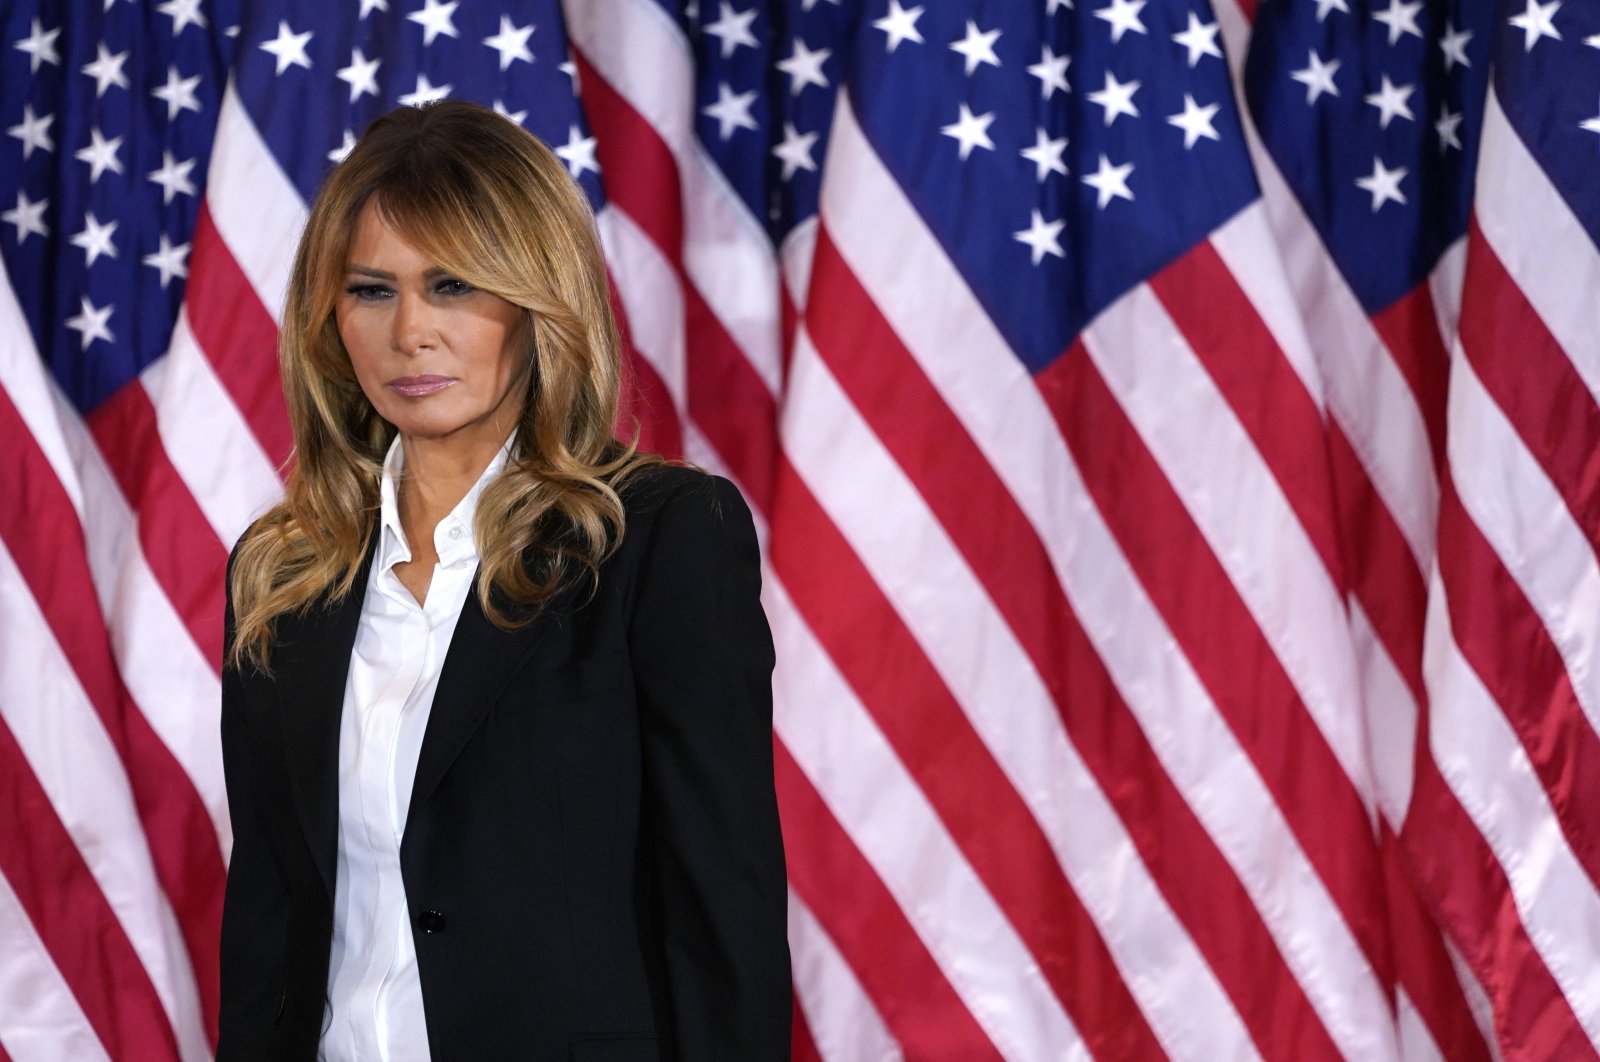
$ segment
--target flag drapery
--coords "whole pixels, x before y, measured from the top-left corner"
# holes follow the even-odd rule
[[[376,114],[451,96],[485,102],[550,142],[595,205],[627,341],[627,404],[647,446],[732,477],[758,514],[773,635],[777,781],[789,860],[797,1059],[1587,1058],[1600,1052],[1600,5],[1571,0],[12,0],[0,10],[0,616],[0,1059],[203,1059],[215,1044],[218,926],[229,835],[216,738],[226,550],[278,494],[291,446],[273,352],[291,255],[315,188]]]

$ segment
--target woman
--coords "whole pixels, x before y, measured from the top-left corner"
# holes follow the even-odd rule
[[[619,376],[617,336],[591,213],[558,160],[531,136],[482,106],[448,101],[378,119],[320,191],[296,256],[279,348],[296,449],[285,500],[248,530],[231,557],[222,736],[234,839],[223,924],[220,1059],[766,1060],[787,1058],[790,1003],[783,858],[771,778],[770,637],[760,605],[757,546],[748,509],[727,481],[641,457],[612,440]]]

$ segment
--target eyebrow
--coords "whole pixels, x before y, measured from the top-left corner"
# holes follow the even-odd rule
[[[396,274],[367,266],[352,263],[347,266],[345,275],[357,275],[381,280],[392,281],[397,280]],[[423,273],[424,279],[433,279],[440,276],[450,275],[448,270],[441,267],[436,266],[430,268]]]

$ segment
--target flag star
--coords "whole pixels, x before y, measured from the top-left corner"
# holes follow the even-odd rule
[[[99,257],[104,256],[116,259],[117,253],[112,237],[119,223],[114,220],[106,224],[100,224],[91,210],[86,215],[84,229],[70,238],[70,242],[86,252],[87,258],[86,266],[92,266]]]
[[[1400,167],[1390,170],[1375,155],[1373,173],[1366,177],[1358,178],[1355,184],[1372,195],[1372,210],[1375,214],[1386,202],[1392,201],[1402,205],[1407,203],[1406,197],[1400,190],[1399,185],[1409,172],[1407,168]]]
[[[1188,13],[1187,28],[1183,31],[1172,35],[1172,40],[1187,49],[1187,60],[1190,68],[1194,68],[1202,57],[1209,55],[1221,59],[1222,53],[1217,42],[1220,27],[1217,22],[1201,23],[1197,16],[1192,11]]]
[[[1342,62],[1337,59],[1324,62],[1313,49],[1309,54],[1309,66],[1291,73],[1291,78],[1307,86],[1307,104],[1314,104],[1323,93],[1337,97],[1341,95],[1333,79]]]
[[[1390,6],[1384,10],[1371,13],[1373,21],[1384,23],[1388,28],[1388,43],[1393,46],[1407,33],[1423,38],[1423,34],[1416,20],[1423,7],[1422,0],[1390,0]]]
[[[1600,49],[1600,34],[1596,34],[1585,38],[1585,44],[1591,48]]]
[[[801,134],[792,123],[785,121],[784,126],[784,140],[772,149],[772,154],[778,158],[783,164],[782,178],[786,181],[791,180],[796,172],[801,169],[815,171],[817,167],[812,155],[812,148],[818,138],[818,133],[812,132]]]
[[[497,99],[492,106],[495,112],[515,124],[520,126],[524,124],[528,113],[527,110],[512,112],[507,109],[503,102]]]
[[[0,220],[15,226],[17,242],[19,246],[25,242],[29,235],[36,234],[43,238],[48,238],[49,232],[48,227],[43,220],[43,215],[49,203],[48,198],[35,202],[30,201],[24,192],[20,190],[17,193],[17,206],[13,209],[0,213]]]
[[[803,0],[802,7],[802,12],[809,12],[814,8],[818,0]],[[828,2],[834,6],[840,6],[842,0],[828,0]]]
[[[374,10],[385,12],[389,10],[387,0],[360,0],[360,9],[358,18],[363,20]]]
[[[1511,25],[1523,30],[1524,36],[1525,53],[1530,52],[1536,42],[1545,36],[1559,41],[1563,37],[1553,24],[1554,13],[1562,6],[1562,0],[1551,0],[1541,3],[1536,0],[1526,0],[1526,7],[1522,14],[1512,17],[1508,20]]]
[[[1220,141],[1220,137],[1212,123],[1221,106],[1215,103],[1204,106],[1198,105],[1191,95],[1186,93],[1184,97],[1184,110],[1179,114],[1170,116],[1167,120],[1169,124],[1179,128],[1184,131],[1184,148],[1191,149],[1202,137]]]
[[[1071,92],[1066,77],[1066,73],[1072,57],[1066,55],[1056,56],[1049,44],[1043,44],[1040,62],[1027,66],[1026,71],[1030,75],[1038,78],[1041,84],[1041,98],[1049,99],[1054,91]]]
[[[1600,112],[1597,112],[1596,117],[1584,120],[1580,124],[1580,128],[1600,135]]]
[[[1060,241],[1060,234],[1065,225],[1064,220],[1045,222],[1040,211],[1033,208],[1030,226],[1013,234],[1017,241],[1027,245],[1031,249],[1033,266],[1038,266],[1046,254],[1061,258],[1065,257]]]
[[[20,124],[8,128],[7,133],[21,140],[23,145],[24,160],[28,159],[36,148],[53,152],[54,144],[48,131],[54,119],[53,114],[36,117],[30,105],[25,104],[23,119]]]
[[[196,164],[196,159],[189,159],[182,162],[177,162],[170,151],[162,151],[162,167],[147,174],[149,180],[161,186],[163,190],[163,203],[168,205],[177,194],[193,196],[197,193],[188,176]]]
[[[1350,10],[1345,0],[1315,0],[1318,9],[1316,17],[1319,23],[1325,20],[1329,13],[1334,10],[1349,14]]]
[[[1021,150],[1020,155],[1035,165],[1037,181],[1043,183],[1051,172],[1067,176],[1069,171],[1063,160],[1063,155],[1068,142],[1066,137],[1051,139],[1044,128],[1040,127],[1036,129],[1036,140],[1033,146]]]
[[[273,55],[276,60],[275,74],[280,76],[293,64],[310,70],[312,64],[306,53],[306,47],[313,34],[309,31],[297,34],[291,31],[287,22],[279,20],[277,37],[260,45],[261,49]]]
[[[1131,162],[1116,166],[1111,165],[1106,155],[1101,153],[1097,172],[1081,178],[1082,182],[1096,189],[1098,195],[1097,208],[1104,209],[1113,198],[1123,198],[1131,201],[1135,198],[1127,186],[1127,180],[1134,166]]]
[[[1047,16],[1055,14],[1058,10],[1065,9],[1069,10],[1074,8],[1073,0],[1047,0],[1046,14]]]
[[[1136,80],[1125,83],[1119,83],[1113,73],[1107,70],[1105,84],[1102,89],[1088,94],[1088,99],[1103,108],[1105,125],[1110,126],[1118,116],[1123,114],[1137,118],[1140,112],[1132,102],[1132,96],[1141,87],[1141,82]]]
[[[414,91],[398,97],[398,103],[403,106],[418,107],[447,98],[452,89],[453,85],[434,86],[425,74],[419,73]]]
[[[422,26],[424,31],[424,46],[431,45],[440,34],[458,39],[459,34],[453,22],[453,14],[459,5],[458,0],[442,3],[437,0],[425,0],[423,9],[408,14],[405,18]]]
[[[348,129],[344,131],[341,143],[325,155],[327,159],[337,165],[346,159],[357,143],[352,131]]]
[[[1458,133],[1463,117],[1463,113],[1450,111],[1447,105],[1441,105],[1440,117],[1436,122],[1434,127],[1440,139],[1440,149],[1442,154],[1452,147],[1459,151],[1463,149]]]
[[[1109,24],[1113,43],[1117,43],[1128,30],[1146,35],[1147,31],[1139,16],[1141,10],[1147,5],[1147,0],[1112,0],[1109,5],[1094,11],[1095,17],[1105,20]]]
[[[142,257],[142,264],[159,270],[161,287],[165,289],[173,277],[187,278],[187,266],[186,261],[191,245],[187,243],[174,246],[166,234],[162,233],[159,237],[159,247],[157,251]]]
[[[516,61],[534,62],[534,57],[526,44],[537,27],[531,23],[524,27],[516,27],[509,17],[501,15],[499,31],[496,35],[484,39],[483,43],[499,52],[500,71],[506,70]]]
[[[569,58],[568,60],[558,65],[558,70],[565,74],[572,80],[575,91],[577,87],[579,75],[575,62]]]
[[[64,323],[67,328],[81,332],[81,349],[86,351],[92,342],[97,339],[112,342],[114,337],[108,327],[108,321],[113,308],[110,304],[102,308],[96,308],[87,296],[81,296],[80,301],[80,311],[78,315],[67,319]]]
[[[1000,67],[1000,62],[994,50],[994,44],[1002,32],[998,29],[983,32],[979,31],[974,21],[969,19],[966,24],[966,32],[963,38],[950,44],[950,49],[963,55],[965,72],[969,76],[974,73],[978,66],[985,63]]]
[[[127,51],[112,55],[103,42],[97,45],[97,58],[83,67],[81,72],[96,79],[96,98],[101,97],[113,85],[126,89],[130,86],[128,79],[122,68],[129,54]]]
[[[61,27],[45,32],[40,21],[36,18],[31,21],[30,35],[15,42],[14,47],[30,56],[30,73],[36,73],[43,62],[59,66],[61,61],[55,43],[62,31]]]
[[[193,25],[202,29],[207,25],[206,19],[199,9],[201,0],[167,0],[157,6],[157,10],[173,19],[172,33],[174,37],[178,36],[186,26]]]
[[[1415,85],[1394,85],[1386,73],[1381,78],[1381,86],[1379,90],[1364,97],[1365,102],[1377,108],[1380,113],[1380,128],[1386,129],[1392,120],[1397,116],[1414,121],[1414,115],[1410,108],[1408,101],[1410,96],[1415,90]]]
[[[833,54],[830,49],[811,50],[799,36],[794,39],[790,57],[776,63],[777,68],[791,79],[791,95],[797,95],[808,85],[814,85],[825,89],[829,87],[829,81],[822,72],[823,63]]]
[[[586,169],[598,174],[600,170],[596,157],[596,140],[593,136],[583,137],[577,124],[573,123],[569,127],[569,136],[566,144],[555,148],[555,153],[566,163],[572,178],[579,178]]]
[[[942,127],[940,132],[957,140],[960,144],[959,155],[962,160],[966,160],[976,146],[992,150],[994,145],[987,132],[989,125],[995,120],[995,115],[992,111],[975,117],[965,102],[960,105],[959,117],[956,122]]]
[[[367,59],[362,49],[353,48],[350,64],[336,72],[336,77],[349,85],[349,102],[353,103],[363,94],[379,95],[376,79],[376,72],[382,61],[380,58]]]
[[[150,91],[153,97],[166,102],[169,122],[174,120],[182,110],[202,111],[196,96],[196,90],[201,80],[199,74],[185,79],[180,76],[176,67],[169,65],[165,84]]]
[[[119,174],[124,173],[122,164],[116,155],[124,139],[120,136],[106,140],[97,128],[90,128],[91,144],[75,153],[75,159],[91,164],[91,184],[95,183],[107,169]]]
[[[1470,31],[1458,31],[1447,21],[1444,35],[1438,42],[1443,54],[1447,73],[1453,68],[1457,64],[1469,69],[1471,65],[1466,54],[1466,46],[1474,34]]]
[[[908,40],[919,44],[924,43],[924,39],[916,27],[916,22],[924,12],[922,5],[909,9],[902,8],[898,0],[890,0],[889,14],[872,22],[873,27],[886,33],[886,48],[889,53],[893,53],[900,43]]]
[[[739,46],[759,47],[758,42],[751,30],[751,25],[759,12],[756,6],[742,12],[736,11],[727,0],[721,0],[719,7],[719,18],[703,27],[705,33],[718,37],[721,43],[721,57],[728,58]]]
[[[727,141],[737,129],[758,129],[758,124],[750,113],[758,94],[754,91],[735,94],[727,82],[723,81],[718,83],[718,99],[702,109],[702,113],[718,121],[720,140]]]

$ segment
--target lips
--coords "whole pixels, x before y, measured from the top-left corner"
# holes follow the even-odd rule
[[[403,396],[415,398],[434,394],[447,388],[456,382],[456,378],[442,375],[428,374],[424,375],[400,377],[388,382],[386,386],[393,391]]]

